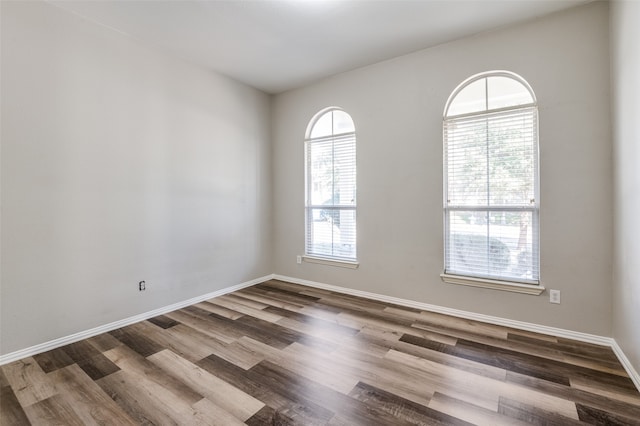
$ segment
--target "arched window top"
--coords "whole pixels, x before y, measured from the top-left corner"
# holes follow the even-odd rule
[[[336,107],[331,107],[319,112],[311,121],[307,129],[306,136],[307,139],[312,139],[343,134],[351,133],[355,132],[355,128],[354,123],[350,115],[341,109]]]
[[[533,91],[527,82],[517,74],[506,71],[491,71],[475,75],[462,82],[452,93],[447,102],[444,114],[445,118],[455,116],[493,111],[506,108],[532,105],[536,105],[536,99]]]

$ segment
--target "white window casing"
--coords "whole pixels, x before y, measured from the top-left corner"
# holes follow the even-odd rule
[[[443,280],[451,283],[494,288],[533,294],[540,294],[545,289],[540,285],[539,238],[539,212],[538,117],[535,97],[530,87],[521,77],[507,71],[496,71],[476,75],[466,80],[453,92],[446,105],[443,123],[444,161],[444,232],[445,252]]]
[[[356,223],[356,139],[354,123],[349,114],[338,108],[329,108],[317,113],[308,126],[305,142],[305,253],[303,259],[308,262],[353,268],[357,266]]]

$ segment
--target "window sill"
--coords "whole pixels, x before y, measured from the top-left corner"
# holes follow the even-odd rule
[[[534,295],[539,295],[546,289],[541,285],[537,285],[517,283],[511,282],[478,278],[446,274],[444,273],[440,275],[442,280],[447,283],[459,285],[463,285],[477,287],[506,291]]]
[[[341,267],[351,269],[357,269],[359,265],[359,262],[355,261],[342,260],[317,257],[305,255],[302,258],[305,262],[310,263],[326,265],[330,266]]]

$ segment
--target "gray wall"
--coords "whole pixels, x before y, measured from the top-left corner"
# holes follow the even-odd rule
[[[42,2],[2,2],[2,134],[2,179],[1,350],[4,354],[263,276],[271,272],[270,199],[270,97],[258,91],[138,44],[132,39]],[[138,280],[147,280],[147,292],[137,292]]]
[[[615,205],[609,114],[609,23],[606,3],[598,2],[520,25],[453,42],[340,75],[271,99],[265,94],[142,45],[129,38],[41,2],[2,2],[1,124],[1,218],[0,353],[4,354],[263,276],[270,272],[481,313],[606,336],[613,335],[637,368],[640,364],[639,289],[640,228],[637,223],[639,181],[638,76],[638,2],[614,2],[611,17],[615,160]],[[542,284],[562,291],[562,305],[549,305],[547,293],[537,297],[442,283],[442,111],[449,93],[467,76],[490,69],[507,69],[522,75],[534,87],[540,106]],[[326,106],[344,107],[356,121],[358,140],[359,269],[351,270],[294,261],[304,250],[304,212],[303,135],[311,116]],[[147,280],[148,291],[137,292],[137,281]],[[611,276],[615,284],[612,310]]]
[[[612,100],[612,105],[615,177],[615,247],[613,317],[613,336],[621,347],[638,372],[640,369],[640,176],[640,42],[640,1],[613,1],[611,5]]]
[[[277,96],[273,103],[274,271],[279,274],[490,315],[606,336],[611,335],[611,291],[613,232],[612,162],[609,111],[609,52],[607,3],[597,2],[520,25],[461,40],[332,77],[312,85]],[[534,296],[445,284],[439,278],[443,268],[442,187],[442,112],[449,94],[461,81],[475,73],[502,68],[520,74],[531,84],[539,100],[541,169],[541,276],[544,287],[562,290],[562,305],[549,304],[548,295]],[[358,149],[358,245],[360,269],[354,270],[307,263],[296,265],[296,255],[304,252],[304,188],[303,139],[306,126],[316,112],[327,106],[340,106],[352,115],[356,126]]]

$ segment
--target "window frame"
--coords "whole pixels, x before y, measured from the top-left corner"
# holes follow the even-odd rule
[[[531,87],[525,79],[510,71],[497,70],[479,73],[468,78],[458,85],[452,92],[447,100],[443,114],[443,236],[444,248],[442,280],[448,283],[502,290],[521,293],[537,295],[541,294],[545,289],[542,284],[540,276],[540,194],[539,127],[538,104],[536,96]],[[447,145],[447,124],[455,120],[485,116],[489,119],[490,114],[508,113],[512,111],[523,111],[528,108],[533,108],[535,134],[534,175],[534,202],[532,206],[515,206],[511,207],[503,206],[493,207],[487,197],[486,205],[472,206],[452,206],[449,202],[449,176],[448,163],[449,149]],[[451,211],[463,209],[471,211],[475,210],[489,213],[493,211],[531,211],[532,217],[532,240],[533,248],[532,259],[536,264],[538,276],[536,280],[518,280],[507,277],[466,274],[459,271],[448,271],[447,266],[450,254],[451,235],[449,220]],[[511,79],[523,86],[529,92],[532,102],[497,108],[489,108],[488,79],[491,77],[503,77]],[[450,110],[457,97],[463,90],[479,80],[486,80],[484,92],[485,109],[448,115]]]
[[[359,266],[357,244],[357,147],[355,124],[351,115],[341,108],[333,106],[321,110],[315,114],[309,122],[305,135],[304,148],[305,202],[305,235],[304,254],[301,259],[309,263],[355,269]],[[341,141],[353,139],[354,152],[353,163],[355,171],[355,178],[353,191],[354,195],[353,205],[317,205],[312,203],[312,189],[313,181],[311,173],[309,153],[310,145],[316,142]],[[349,257],[329,255],[311,252],[310,248],[313,244],[312,239],[312,223],[313,210],[320,208],[327,210],[352,210],[354,214],[354,231],[356,236],[354,240],[354,257]],[[353,126],[353,131],[338,133],[333,133],[333,122],[331,134],[312,137],[314,128],[322,118],[335,111],[339,111],[347,115]],[[332,156],[332,164],[335,160],[335,156]]]

